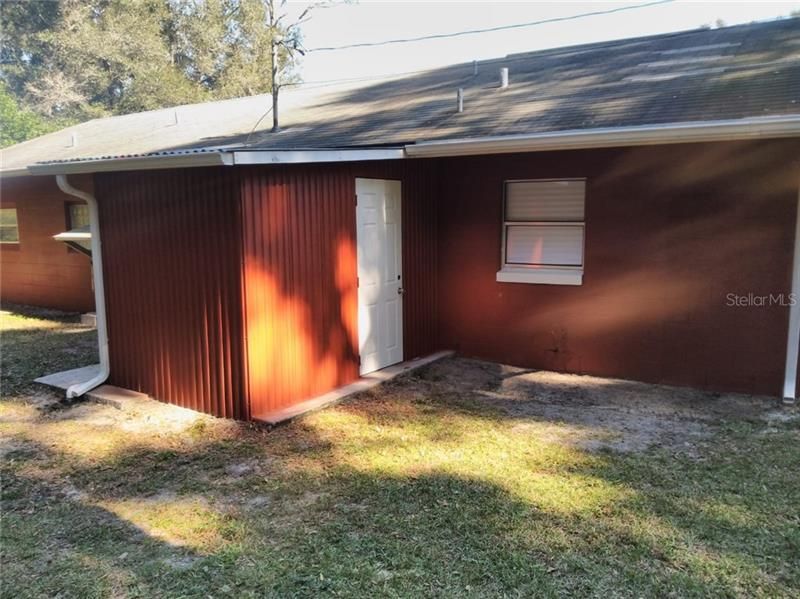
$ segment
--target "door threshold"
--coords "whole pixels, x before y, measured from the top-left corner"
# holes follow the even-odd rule
[[[252,419],[272,425],[283,423],[313,411],[319,410],[350,396],[377,386],[402,374],[419,368],[455,354],[451,349],[434,353],[424,357],[398,363],[364,375],[354,382],[343,386],[326,393],[290,406],[262,415],[254,416]]]

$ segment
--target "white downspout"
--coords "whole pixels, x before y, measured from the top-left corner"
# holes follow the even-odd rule
[[[800,349],[800,190],[798,196],[793,257],[792,276],[789,319],[783,397],[785,401],[792,402],[796,396],[798,353]]]
[[[93,195],[75,188],[70,185],[65,175],[56,175],[57,186],[65,193],[81,199],[87,203],[89,210],[91,238],[92,264],[94,283],[95,307],[97,326],[100,366],[100,372],[94,377],[84,382],[71,385],[67,390],[66,394],[67,398],[79,397],[89,391],[105,382],[109,376],[110,370],[107,329],[104,286],[98,206],[96,199]]]

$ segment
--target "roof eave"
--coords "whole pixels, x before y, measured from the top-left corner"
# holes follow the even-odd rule
[[[776,117],[757,117],[745,119],[673,123],[640,126],[573,130],[518,135],[427,141],[422,141],[406,146],[405,150],[409,157],[439,157],[526,152],[600,148],[610,147],[741,140],[757,138],[775,138],[800,136],[800,115],[787,115]]]
[[[128,157],[91,160],[81,160],[70,162],[44,163],[30,165],[27,169],[29,175],[49,175],[123,171],[150,170],[158,169],[229,165],[233,163],[232,157],[229,153],[221,152],[199,152],[194,154],[172,155],[160,155],[137,157]]]
[[[179,154],[159,154],[150,156],[113,158],[65,162],[33,164],[23,169],[11,169],[0,172],[0,176],[49,175],[233,165],[326,163],[413,158],[439,157],[599,148],[793,137],[800,137],[800,114],[730,120],[668,123],[655,125],[572,130],[516,135],[422,141],[399,148],[363,148],[272,150],[226,150]]]
[[[230,165],[323,163],[398,159],[406,157],[403,147],[396,148],[369,148],[282,150],[221,150],[217,152],[200,152],[192,154],[170,155],[161,155],[85,160],[78,160],[70,162],[44,163],[30,165],[27,169],[19,169],[18,175],[48,175],[90,173],[116,171],[126,171]]]
[[[31,174],[28,169],[23,167],[24,168],[16,168],[0,170],[0,178],[10,178],[26,176]]]
[[[401,147],[393,148],[361,148],[274,150],[255,150],[233,151],[234,164],[238,165],[253,164],[288,164],[321,163],[401,159],[405,157],[405,150]]]

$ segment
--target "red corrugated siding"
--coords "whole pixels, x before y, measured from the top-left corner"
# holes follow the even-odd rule
[[[282,408],[358,378],[356,263],[355,258],[355,177],[399,179],[403,184],[404,351],[407,359],[438,350],[437,320],[436,183],[429,162],[300,166],[275,166],[180,170],[97,175],[97,196],[100,201],[109,317],[112,382],[169,402],[221,416],[247,418]]]
[[[106,174],[96,175],[96,194],[99,200],[107,303],[112,384],[153,395],[160,400],[224,417],[248,418],[243,392],[241,288],[241,230],[238,177],[232,169],[217,168]]]
[[[351,381],[357,373],[355,322],[350,316],[354,288],[354,238],[351,224],[352,196],[348,199],[347,183],[342,173],[327,168],[327,176],[317,176],[305,168],[251,168],[243,175],[244,267],[244,293],[247,334],[248,392],[252,414],[256,417]]]
[[[254,418],[358,379],[355,201],[355,177],[369,177],[401,180],[403,184],[403,263],[405,294],[404,301],[404,347],[406,359],[438,349],[436,318],[436,187],[428,164],[365,163],[350,165],[255,167],[242,170],[243,204],[244,291],[247,339],[248,394]]]

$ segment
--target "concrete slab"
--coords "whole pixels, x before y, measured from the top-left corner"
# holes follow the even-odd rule
[[[110,405],[120,409],[126,408],[135,405],[140,405],[144,401],[153,402],[154,400],[145,394],[107,384],[98,387],[87,393],[84,397],[89,400]],[[99,373],[100,365],[95,364],[83,367],[51,374],[35,379],[35,382],[66,391],[71,385],[89,380]]]
[[[86,326],[97,327],[97,318],[95,312],[90,312],[81,314],[81,324]]]
[[[64,390],[75,384],[89,380],[98,374],[100,370],[100,364],[95,364],[87,366],[55,373],[37,378],[34,382]]]
[[[442,351],[420,358],[400,363],[369,374],[352,383],[290,407],[259,416],[254,416],[255,420],[274,425],[287,421],[312,411],[321,409],[354,394],[369,389],[403,374],[449,356],[454,355],[454,351]],[[163,404],[145,394],[107,384],[96,388],[85,395],[86,399],[110,405],[119,409],[145,412]],[[73,384],[88,380],[99,372],[99,364],[88,366],[52,374],[35,379],[35,382],[64,390]]]
[[[455,351],[442,351],[420,358],[400,363],[363,376],[357,381],[303,402],[262,415],[254,415],[253,419],[273,425],[282,423],[307,413],[324,408],[347,397],[379,385],[400,375],[444,358],[454,355]]]
[[[139,407],[158,401],[151,398],[149,395],[107,384],[98,387],[87,393],[86,396],[90,400],[105,404],[110,405],[119,409],[127,409],[135,406]],[[164,402],[156,402],[160,404]]]

